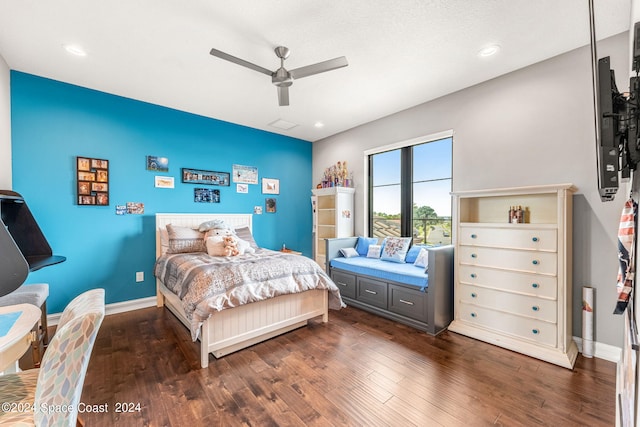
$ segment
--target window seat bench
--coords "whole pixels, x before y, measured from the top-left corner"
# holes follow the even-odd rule
[[[426,271],[409,263],[397,263],[362,256],[347,258],[342,257],[340,249],[356,246],[358,237],[326,239],[327,272],[340,290],[343,300],[347,304],[408,325],[432,335],[436,335],[447,328],[453,317],[453,245],[428,248],[428,267]]]

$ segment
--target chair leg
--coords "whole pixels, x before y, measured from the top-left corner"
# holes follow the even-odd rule
[[[35,368],[39,368],[42,359],[43,353],[40,349],[45,350],[49,342],[48,337],[47,312],[46,308],[46,299],[41,308],[41,320],[37,326],[36,333],[36,340],[32,342],[32,355],[33,363]]]

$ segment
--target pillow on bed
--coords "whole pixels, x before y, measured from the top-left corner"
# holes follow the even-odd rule
[[[196,230],[187,227],[173,226],[170,224],[166,225],[169,241],[167,253],[178,253],[201,252],[206,252],[206,247],[204,241],[204,234]]]
[[[236,228],[234,231],[237,237],[248,242],[252,248],[257,249],[259,248],[252,235],[250,228],[246,226],[244,227]]]
[[[226,222],[224,220],[220,219],[213,219],[215,220],[211,220],[201,223],[198,229],[200,232],[204,232],[208,231],[212,229],[223,228],[230,228]]]
[[[384,242],[384,246],[382,250],[381,258],[382,260],[400,263],[404,263],[407,252],[412,239],[411,237],[387,237]]]
[[[341,254],[346,258],[356,257],[360,256],[359,255],[355,248],[349,247],[345,248],[340,249]]]
[[[369,248],[367,253],[367,257],[370,258],[380,258],[381,250],[382,246],[377,244],[371,244],[373,245],[369,245]]]
[[[366,256],[368,252],[369,246],[369,245],[373,244],[377,244],[378,240],[377,238],[372,238],[361,236],[359,236],[357,242],[356,249],[359,255],[364,256]]]
[[[426,248],[422,247],[418,255],[415,260],[414,265],[418,267],[425,268],[425,270],[428,266],[428,251]]]

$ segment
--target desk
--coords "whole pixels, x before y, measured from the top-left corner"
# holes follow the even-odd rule
[[[33,337],[31,333],[33,328],[39,320],[41,315],[41,310],[37,307],[31,304],[18,304],[2,307],[0,307],[0,316],[12,313],[21,312],[19,316],[15,321],[6,334],[0,337],[0,372],[7,370],[11,370],[13,364],[17,365],[18,360],[30,347]]]

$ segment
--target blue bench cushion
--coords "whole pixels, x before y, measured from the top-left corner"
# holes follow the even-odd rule
[[[370,258],[360,256],[358,257],[346,258],[340,257],[330,260],[330,266],[357,274],[366,275],[382,279],[418,287],[422,292],[428,287],[428,275],[423,268],[417,267],[413,264],[389,262],[378,259]]]

